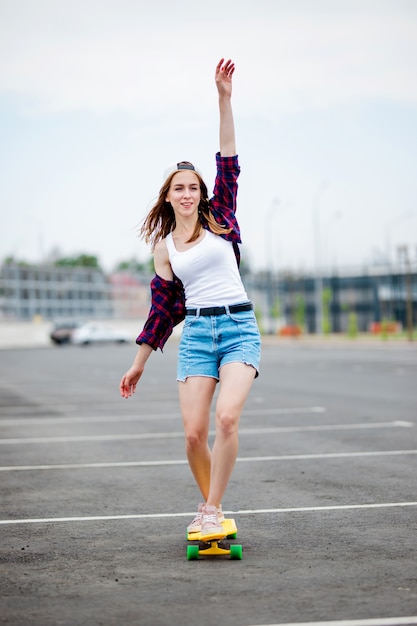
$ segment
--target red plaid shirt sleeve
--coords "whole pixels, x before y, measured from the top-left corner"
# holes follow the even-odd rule
[[[231,241],[237,244],[241,242],[240,231],[238,223],[236,219],[236,212],[237,206],[236,202],[238,186],[237,181],[240,171],[240,167],[238,163],[238,156],[223,157],[217,152],[216,159],[217,172],[214,189],[213,196],[210,200],[210,208],[216,221],[221,225],[232,229],[230,233],[222,235],[226,240]]]
[[[174,326],[181,322],[185,316],[185,301],[183,287],[181,281],[175,277],[173,281],[165,280],[156,274],[151,283],[151,308],[146,322],[142,331],[135,341],[139,344],[145,343],[151,346],[155,350],[158,348],[162,349],[169,337],[172,333]]]

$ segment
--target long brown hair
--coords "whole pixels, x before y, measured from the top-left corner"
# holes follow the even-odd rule
[[[175,170],[167,179],[161,187],[157,200],[146,217],[140,229],[140,237],[144,239],[147,244],[151,244],[152,250],[159,241],[163,239],[171,232],[175,229],[176,223],[174,211],[170,202],[166,201],[166,197],[168,193],[172,180],[178,170]],[[224,227],[217,223],[210,209],[210,205],[207,187],[199,173],[193,170],[199,181],[200,187],[201,197],[198,209],[198,218],[194,231],[189,239],[186,243],[190,243],[198,238],[201,231],[202,226],[207,226],[211,232],[218,235],[230,233],[232,229]]]

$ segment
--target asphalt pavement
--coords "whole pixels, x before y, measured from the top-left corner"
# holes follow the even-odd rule
[[[222,507],[237,520],[238,536],[233,542],[243,545],[242,561],[221,557],[187,561],[185,528],[193,516],[199,497],[186,461],[175,379],[177,341],[172,338],[163,353],[153,354],[136,395],[127,401],[118,396],[118,381],[132,360],[136,346],[39,347],[0,350],[0,538],[0,623],[16,626],[88,625],[193,626],[250,626],[296,624],[350,626],[391,626],[417,623],[417,388],[417,350],[415,344],[287,342],[264,339],[260,378],[256,380],[241,419],[239,457]]]

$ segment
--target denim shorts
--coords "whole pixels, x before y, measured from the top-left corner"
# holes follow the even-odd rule
[[[222,366],[228,363],[239,362],[253,366],[256,371],[255,377],[258,377],[260,360],[261,340],[255,316],[253,310],[218,315],[204,316],[197,316],[186,315],[178,351],[177,380],[183,382],[190,376],[197,376],[212,377],[219,381],[219,371]]]

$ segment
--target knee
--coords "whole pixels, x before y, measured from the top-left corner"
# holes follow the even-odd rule
[[[203,446],[207,446],[207,438],[208,436],[206,430],[199,430],[194,428],[185,432],[186,447],[188,451],[195,451],[199,450]]]
[[[232,412],[225,410],[219,410],[216,416],[216,426],[217,432],[225,436],[232,436],[236,434],[238,430],[239,416]]]

